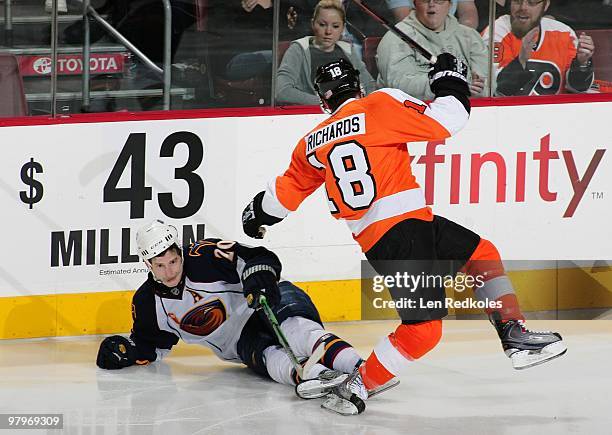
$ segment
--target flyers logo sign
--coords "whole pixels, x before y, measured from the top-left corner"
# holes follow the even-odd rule
[[[194,307],[190,310],[179,320],[174,313],[169,313],[169,317],[178,324],[180,329],[197,336],[208,336],[223,324],[227,318],[227,314],[226,309],[223,303],[220,299],[213,299],[201,305]]]

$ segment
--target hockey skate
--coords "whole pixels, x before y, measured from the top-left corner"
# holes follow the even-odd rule
[[[367,391],[368,393],[368,398],[371,398],[388,390],[399,385],[400,381],[397,377],[394,377],[384,384]]]
[[[342,372],[330,369],[322,372],[314,379],[304,380],[296,385],[295,389],[297,396],[303,399],[313,399],[325,396],[347,379],[349,375]]]
[[[365,401],[368,397],[368,392],[363,383],[360,372],[357,368],[353,373],[347,376],[344,381],[334,388],[327,396],[326,400],[322,403],[321,407],[342,415],[354,415],[362,413],[365,409]]]
[[[514,369],[521,370],[535,366],[561,356],[566,353],[567,349],[559,333],[546,331],[537,332],[528,330],[525,326],[523,321],[519,320],[511,320],[502,323],[498,313],[494,313],[491,317],[491,321],[495,327],[501,340],[503,349],[505,353],[511,360]]]
[[[346,380],[349,375],[345,373],[334,370],[327,370],[319,374],[320,375],[315,379],[305,380],[296,385],[295,389],[297,396],[303,399],[310,399],[319,398],[327,395],[336,387]],[[399,378],[393,378],[384,384],[367,391],[368,395],[368,399],[388,390],[400,384]]]

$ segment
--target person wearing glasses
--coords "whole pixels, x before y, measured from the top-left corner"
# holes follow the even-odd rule
[[[432,53],[438,55],[444,52],[451,54],[468,66],[467,77],[471,96],[484,96],[487,88],[487,53],[485,44],[479,34],[473,29],[459,23],[455,17],[449,14],[452,0],[415,0],[414,9],[409,15],[395,26]],[[379,71],[377,82],[380,87],[397,88],[421,100],[430,100],[435,97],[429,86],[428,75],[431,66],[426,59],[413,48],[404,42],[392,32],[386,32],[377,49],[377,63]]]
[[[494,79],[496,83],[495,95],[552,95],[567,92],[571,93],[588,91],[594,79],[592,59],[595,48],[592,38],[583,32],[579,36],[568,26],[554,19],[545,16],[551,2],[550,0],[510,0],[510,14],[499,17],[495,22],[494,47]],[[488,45],[488,29],[484,29],[483,36]]]

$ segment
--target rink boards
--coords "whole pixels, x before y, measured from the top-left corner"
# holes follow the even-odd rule
[[[95,122],[60,121],[54,124],[0,127],[4,152],[0,167],[0,196],[3,206],[5,252],[0,267],[0,331],[0,338],[93,334],[130,330],[130,296],[145,278],[146,271],[135,255],[135,229],[157,217],[175,224],[185,240],[208,236],[254,243],[242,234],[240,214],[250,199],[287,166],[295,143],[325,116],[313,113],[285,115],[280,111],[271,111],[255,116],[222,116],[205,112],[164,119],[119,115]],[[435,213],[448,217],[494,241],[505,259],[534,261],[535,266],[511,273],[524,309],[537,310],[611,307],[611,258],[612,178],[610,117],[612,101],[557,104],[475,107],[468,126],[454,137],[443,142],[410,144],[412,167]],[[325,321],[362,319],[363,315],[359,283],[361,254],[344,223],[331,218],[322,188],[283,222],[269,229],[263,244],[276,252],[282,260],[284,278],[301,283],[314,299]],[[581,268],[559,271],[554,260],[586,260]]]

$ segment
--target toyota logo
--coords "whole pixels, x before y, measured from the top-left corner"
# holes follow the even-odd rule
[[[51,58],[47,57],[42,57],[38,59],[33,63],[33,70],[39,74],[50,74],[52,69],[51,66],[52,65]]]

